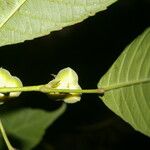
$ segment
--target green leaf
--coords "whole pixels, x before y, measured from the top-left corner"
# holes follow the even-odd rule
[[[148,28],[145,32],[135,39],[123,52],[108,71],[101,79],[99,83],[98,84],[98,88],[103,87],[106,91],[106,92],[103,97],[101,97],[106,105],[114,112],[127,122],[132,125],[135,129],[145,134],[146,135],[150,136],[150,28]]]
[[[54,122],[64,111],[66,107],[66,105],[64,104],[58,109],[54,111],[50,112],[39,109],[25,108],[20,109],[16,109],[12,111],[6,111],[8,110],[2,111],[0,112],[0,116],[4,127],[8,135],[10,135],[14,138],[20,141],[18,142],[21,143],[21,147],[15,147],[23,150],[27,150],[31,149],[37,145],[40,141],[45,132],[46,128]],[[12,143],[11,143],[12,145],[14,144]]]
[[[22,42],[26,40],[30,40],[37,37],[43,36],[48,34],[52,31],[59,30],[66,26],[72,25],[74,24],[82,21],[88,17],[93,15],[99,11],[105,10],[108,6],[115,2],[117,0],[0,0],[0,46]]]

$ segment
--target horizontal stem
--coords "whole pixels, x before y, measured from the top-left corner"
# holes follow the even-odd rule
[[[46,93],[85,93],[89,94],[87,93],[92,94],[92,93],[95,94],[93,93],[98,94],[102,94],[104,93],[104,89],[100,88],[101,89],[82,89],[84,90],[80,89],[60,89],[48,88],[47,86],[43,85],[38,85],[36,86],[32,86],[16,87],[6,87],[0,88],[0,93],[4,93],[15,92],[29,92],[34,91]]]
[[[40,91],[40,88],[44,86],[45,85],[40,85],[36,86],[31,86],[17,87],[4,87],[0,88],[0,93],[4,93],[15,92],[27,92],[36,91]]]
[[[61,93],[77,93],[82,94],[80,93],[93,94],[104,94],[104,89],[100,88],[101,89],[54,89],[42,88],[41,91],[45,93],[49,93],[53,92],[51,93],[55,92],[58,93],[56,92]]]

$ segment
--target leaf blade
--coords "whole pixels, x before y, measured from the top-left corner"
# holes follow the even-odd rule
[[[101,79],[98,85],[99,88],[102,87],[106,90],[106,94],[102,98],[107,106],[124,120],[128,122],[130,124],[137,130],[145,134],[146,135],[150,136],[150,93],[147,91],[150,91],[150,35],[150,28],[148,28],[145,32],[133,41],[123,52],[108,71]],[[133,82],[135,83],[137,84],[133,84]]]
[[[74,0],[76,1],[68,0],[43,0],[45,1],[37,0],[17,0],[12,2],[11,0],[2,0],[0,3],[0,14],[3,14],[0,18],[0,46],[22,42],[26,40],[30,40],[34,38],[49,34],[52,31],[60,30],[64,27],[80,22],[85,19],[89,16],[93,15],[99,11],[105,10],[108,6],[117,1],[115,0],[85,0],[87,1],[79,0]]]

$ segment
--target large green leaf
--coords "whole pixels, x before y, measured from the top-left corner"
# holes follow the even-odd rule
[[[51,112],[38,109],[25,108],[21,109],[16,109],[12,111],[5,110],[0,112],[0,117],[3,123],[3,125],[6,130],[7,134],[13,136],[11,137],[18,139],[20,144],[21,142],[21,147],[16,147],[22,150],[28,150],[37,145],[40,141],[45,132],[45,129],[50,125],[64,112],[66,104],[65,106],[65,104],[60,107],[60,108],[56,110]],[[1,148],[1,144],[0,146]]]
[[[98,84],[98,88],[103,87],[106,91],[106,92],[103,97],[101,97],[106,105],[114,112],[130,124],[137,130],[145,134],[146,135],[150,136],[150,29],[149,27],[146,31],[137,38],[127,47],[116,61],[104,76],[103,76]]]
[[[51,31],[58,30],[66,26],[74,24],[80,22],[89,16],[94,15],[96,12],[104,10],[110,5],[116,1],[117,0],[0,0],[0,46],[21,42],[45,35],[50,33]]]

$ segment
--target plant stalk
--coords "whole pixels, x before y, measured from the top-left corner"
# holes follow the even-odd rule
[[[15,150],[15,148],[13,148],[9,141],[8,137],[7,136],[4,128],[3,127],[1,119],[0,121],[0,130],[6,144],[8,148],[8,150]]]
[[[38,85],[36,86],[32,86],[16,87],[6,87],[0,88],[0,93],[4,93],[17,92],[29,92],[34,91],[46,93],[78,93],[83,94],[81,93],[92,94],[104,94],[104,89],[100,88],[101,89],[82,89],[84,90],[80,89],[58,89],[50,88],[45,85]]]

